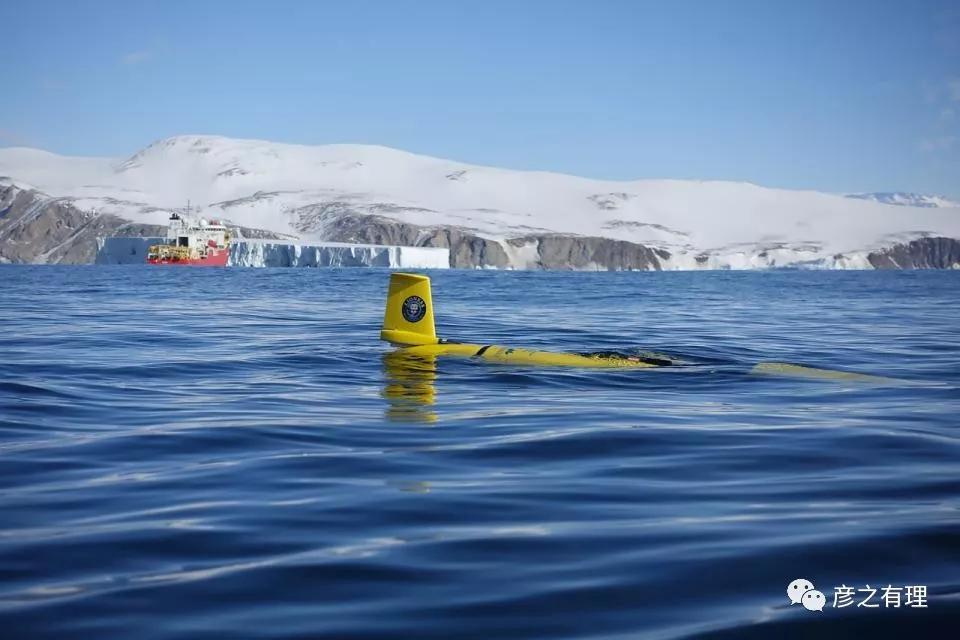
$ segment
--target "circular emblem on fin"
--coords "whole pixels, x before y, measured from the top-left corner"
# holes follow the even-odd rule
[[[402,315],[408,322],[413,323],[419,322],[425,315],[426,311],[426,303],[421,297],[413,295],[405,299],[402,305]]]

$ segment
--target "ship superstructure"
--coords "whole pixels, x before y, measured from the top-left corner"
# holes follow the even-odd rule
[[[171,215],[167,232],[167,243],[149,246],[147,263],[157,265],[212,266],[226,266],[229,255],[230,237],[229,230],[220,221],[203,219],[196,220],[175,212]]]

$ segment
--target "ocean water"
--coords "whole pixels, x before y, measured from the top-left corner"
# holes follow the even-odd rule
[[[956,633],[960,613],[960,274],[947,272],[579,273],[436,272],[433,283],[439,333],[453,339],[574,351],[637,350],[669,354],[686,365],[655,370],[593,371],[512,367],[465,360],[414,361],[396,357],[378,339],[387,270],[225,269],[0,266],[0,635],[5,638],[485,638],[882,638]],[[756,375],[749,368],[765,360],[894,377],[885,384]],[[926,607],[894,606],[877,596],[861,607],[867,587],[927,587]],[[828,602],[819,613],[790,603],[786,585],[799,577],[812,582]],[[858,589],[853,606],[833,607],[837,586]]]

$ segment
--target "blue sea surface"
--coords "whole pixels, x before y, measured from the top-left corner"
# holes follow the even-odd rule
[[[960,272],[719,272],[677,273],[433,272],[439,333],[457,340],[572,351],[644,351],[671,355],[687,365],[649,370],[575,370],[496,365],[474,360],[420,360],[398,357],[378,337],[389,271],[381,270],[2,266],[0,270],[0,636],[7,638],[185,639],[228,638],[483,638],[872,638],[952,636],[960,622]],[[927,607],[859,606],[833,607],[835,588],[927,586]],[[767,360],[895,378],[883,384],[751,374],[751,366]],[[798,577],[811,581],[828,602],[820,613],[789,603],[786,585]]]

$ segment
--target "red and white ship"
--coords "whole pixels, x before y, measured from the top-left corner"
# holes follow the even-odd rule
[[[196,221],[174,212],[170,218],[166,243],[149,246],[146,263],[156,265],[211,266],[226,266],[229,255],[230,237],[229,231],[221,222],[202,219]]]

